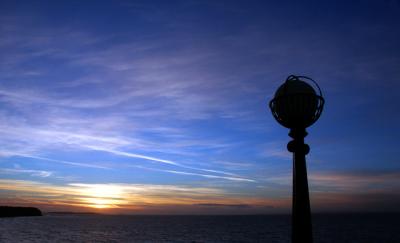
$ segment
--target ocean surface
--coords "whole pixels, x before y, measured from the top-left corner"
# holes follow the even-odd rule
[[[290,242],[290,216],[286,215],[246,216],[123,216],[101,215],[74,215],[50,215],[37,217],[0,218],[0,242]],[[400,242],[400,229],[399,214],[322,214],[313,216],[314,242],[372,242],[381,243]]]

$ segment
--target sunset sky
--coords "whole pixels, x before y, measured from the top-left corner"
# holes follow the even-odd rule
[[[400,128],[399,95],[400,83],[400,1],[305,1],[301,3],[282,1],[184,1],[4,1],[0,2],[0,205],[35,205],[45,211],[95,211],[108,213],[149,214],[217,214],[288,213],[291,206],[292,160],[285,146],[290,139],[286,130],[274,120],[267,105],[277,88],[291,74],[310,76],[320,84],[326,100],[326,107],[319,121],[309,129],[306,140],[312,149],[307,158],[312,210],[316,212],[331,211],[396,211],[400,202]]]

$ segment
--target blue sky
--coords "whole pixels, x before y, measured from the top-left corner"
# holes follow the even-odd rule
[[[2,204],[38,205],[46,210],[85,210],[94,208],[126,213],[262,213],[289,212],[291,200],[291,155],[286,149],[288,131],[275,122],[267,105],[279,85],[291,74],[311,76],[321,85],[326,101],[326,107],[320,119],[310,130],[306,141],[311,147],[311,153],[307,156],[312,208],[317,211],[364,210],[395,210],[400,200],[400,169],[398,159],[399,117],[397,95],[399,88],[400,52],[398,46],[400,39],[400,2],[393,1],[320,2],[316,1],[268,3],[263,1],[80,1],[3,1],[0,5],[0,200]]]

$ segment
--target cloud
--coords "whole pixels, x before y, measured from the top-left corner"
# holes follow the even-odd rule
[[[173,170],[163,169],[159,169],[141,166],[135,165],[137,166],[129,166],[131,167],[143,169],[147,170],[163,172],[181,175],[196,176],[215,179],[221,179],[233,181],[244,182],[257,182],[254,180],[242,177],[237,176],[239,175],[233,176],[224,176],[208,174],[204,174],[198,173],[188,172]]]
[[[242,113],[232,106],[229,101],[234,89],[234,82],[224,82],[231,78],[238,81],[238,77],[225,77],[217,72],[204,73],[203,69],[207,67],[210,59],[221,59],[221,54],[214,49],[199,49],[187,46],[171,53],[164,47],[176,45],[173,39],[160,42],[152,40],[126,42],[104,46],[107,42],[107,37],[65,28],[39,28],[22,36],[18,30],[24,27],[13,21],[13,30],[6,35],[12,40],[3,43],[1,48],[9,50],[4,54],[14,58],[11,64],[13,72],[0,72],[9,80],[18,79],[25,62],[33,62],[39,56],[43,62],[56,62],[66,72],[73,73],[72,70],[87,70],[84,74],[65,79],[55,72],[40,65],[35,65],[36,70],[30,70],[43,85],[34,85],[29,82],[17,87],[10,82],[4,82],[0,88],[0,99],[6,107],[17,111],[18,115],[13,116],[11,112],[5,112],[2,136],[7,146],[3,146],[3,156],[24,155],[46,158],[40,155],[50,151],[68,151],[94,150],[106,152],[121,156],[142,159],[176,166],[187,169],[232,176],[237,174],[212,168],[200,168],[148,155],[149,152],[156,152],[185,154],[196,153],[193,148],[210,149],[230,149],[233,144],[222,141],[206,140],[181,132],[180,124],[171,125],[164,122],[169,116],[181,122],[189,120],[205,119],[218,115],[232,119]],[[158,136],[147,136],[142,133],[153,130]],[[90,93],[81,91],[90,85]],[[72,36],[71,41],[65,42],[65,36]],[[103,120],[98,114],[107,114]],[[160,137],[169,141],[159,142]],[[101,44],[103,48],[97,48],[96,44]],[[62,159],[54,159],[60,161],[71,163]],[[47,82],[56,78],[57,82]],[[141,153],[126,152],[134,150]],[[31,51],[25,51],[26,46]]]
[[[3,124],[3,130],[0,132],[7,144],[1,151],[4,157],[16,156],[58,163],[68,165],[101,169],[111,169],[107,166],[101,165],[94,163],[85,163],[73,162],[61,159],[54,159],[40,156],[41,153],[53,149],[74,151],[100,151],[120,156],[151,161],[174,166],[185,169],[227,175],[227,177],[218,177],[214,175],[207,176],[207,178],[222,178],[240,181],[238,175],[230,172],[187,165],[173,161],[137,153],[127,152],[115,149],[129,145],[145,151],[151,150],[150,145],[137,138],[129,138],[118,134],[120,133],[113,131],[108,131],[106,124],[117,125],[121,123],[106,120],[107,124],[101,120],[97,121],[102,125],[93,125],[88,121],[81,121],[85,119],[79,118],[73,119],[73,117],[55,119],[50,117],[51,127],[33,126],[21,123],[12,125],[9,121]],[[193,140],[189,147],[197,143]],[[175,145],[179,148],[182,145]],[[125,125],[121,125],[123,130]],[[10,148],[10,144],[15,145]],[[100,133],[97,129],[102,130]],[[106,129],[102,128],[106,125]],[[220,147],[225,145],[217,145]]]
[[[179,165],[178,163],[168,160],[157,158],[149,156],[142,155],[128,152],[119,151],[102,147],[96,146],[87,146],[87,148],[94,150],[96,150],[111,153],[117,155],[128,157],[143,159],[157,162],[162,163],[173,165]]]
[[[142,159],[157,162],[175,166],[186,169],[202,171],[208,172],[233,176],[237,176],[239,175],[233,173],[217,170],[199,168],[185,165],[169,160],[162,159],[154,157],[137,154],[136,153],[124,152],[110,149],[99,147],[89,146],[90,149],[102,151],[122,156]],[[209,175],[194,173],[185,172],[169,170],[162,170],[162,171],[171,173],[189,175],[195,175],[210,178],[217,178],[226,179],[230,180],[256,182],[253,180],[236,177],[231,177],[221,176]]]
[[[345,192],[349,193],[356,192],[373,192],[378,190],[382,190],[387,192],[396,191],[400,188],[400,172],[396,170],[392,171],[387,170],[383,171],[366,171],[326,172],[322,172],[310,173],[309,178],[311,186],[316,192],[320,191],[329,192]]]
[[[262,156],[266,157],[279,158],[284,159],[288,159],[292,158],[292,154],[286,150],[286,144],[281,142],[271,142],[262,146],[263,148],[261,154]]]
[[[242,162],[224,161],[216,161],[215,163],[223,166],[228,169],[235,170],[241,170],[250,168],[254,166],[254,163],[246,162]]]
[[[14,149],[17,152],[27,150],[32,152],[37,151],[53,149],[62,149],[64,150],[70,148],[81,149],[85,146],[92,145],[100,145],[112,148],[135,143],[135,140],[120,136],[118,136],[115,132],[102,129],[95,124],[88,128],[87,129],[88,124],[78,123],[85,118],[76,118],[76,124],[54,123],[52,119],[46,116],[42,119],[49,119],[49,123],[41,124],[35,124],[35,120],[30,123],[25,122],[23,117],[16,118],[14,117],[7,117],[7,115],[1,126],[2,143],[4,143],[3,150],[3,154],[11,154]]]
[[[41,160],[58,163],[69,165],[73,166],[90,168],[101,169],[113,169],[111,168],[106,166],[93,164],[94,163],[83,163],[67,161],[61,160],[53,159],[37,156],[28,155],[20,154],[14,154],[14,156],[28,158],[36,159],[37,160]]]
[[[12,180],[0,179],[0,189],[2,196],[0,202],[4,202],[11,203],[15,205],[31,205],[38,206],[44,209],[58,210],[62,209],[79,211],[101,209],[105,212],[138,213],[148,213],[152,214],[159,213],[187,213],[191,211],[195,214],[208,212],[215,213],[227,212],[226,210],[232,209],[239,210],[235,213],[253,213],[274,208],[282,210],[281,200],[267,199],[254,197],[250,198],[231,193],[223,189],[210,187],[149,184],[119,183],[73,183],[61,185],[24,180]],[[225,208],[224,211],[213,211],[212,208]],[[211,208],[206,211],[203,208]]]
[[[221,207],[238,208],[251,208],[252,206],[253,205],[243,204],[223,204],[207,203],[209,204],[205,203],[201,203],[203,204],[195,204],[193,205],[208,207]]]
[[[235,181],[252,182],[257,182],[254,180],[245,178],[237,177],[218,176],[216,175],[202,174],[189,172],[185,172],[172,170],[162,170],[162,171],[171,173],[175,174],[188,175],[199,176],[208,178],[223,179]]]
[[[53,185],[53,184],[22,180],[3,180],[0,180],[0,190],[15,191],[20,196],[27,196],[44,200],[51,204],[63,203],[65,200],[88,207],[93,206],[97,204],[109,207],[114,207],[133,206],[136,204],[171,204],[191,202],[198,200],[203,201],[199,198],[210,198],[219,197],[225,193],[222,189],[167,185],[137,184],[129,184],[123,183],[115,184],[100,184],[74,183],[63,185]],[[175,200],[176,196],[182,199],[177,202]]]
[[[49,171],[38,170],[22,169],[17,168],[13,169],[7,168],[1,168],[0,171],[0,173],[12,173],[10,174],[16,173],[29,174],[32,176],[38,177],[42,177],[45,178],[53,175],[53,172]]]
[[[396,211],[397,206],[400,202],[400,172],[396,170],[391,171],[389,170],[374,171],[360,171],[326,172],[314,172],[309,174],[310,189],[312,202],[316,209],[321,211]]]

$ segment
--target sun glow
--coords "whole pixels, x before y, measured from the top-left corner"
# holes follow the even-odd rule
[[[112,200],[103,198],[83,198],[83,199],[87,205],[87,206],[100,209],[107,208],[112,208],[117,207],[118,202],[116,200]]]
[[[101,209],[106,208],[116,208],[120,205],[124,203],[124,198],[123,200],[124,193],[122,188],[115,185],[103,185],[96,184],[92,185],[85,185],[81,188],[79,188],[79,194],[83,196],[80,199],[83,203],[90,207]]]

